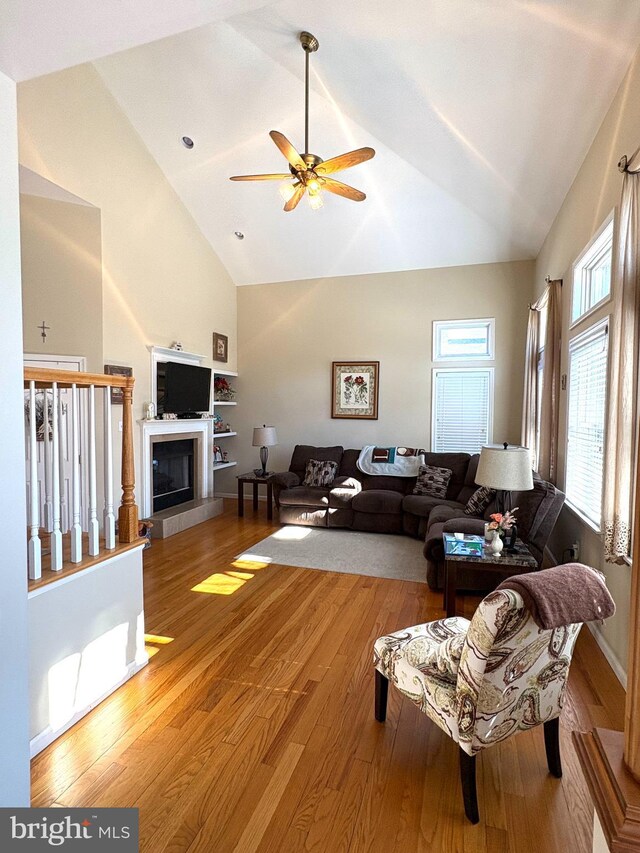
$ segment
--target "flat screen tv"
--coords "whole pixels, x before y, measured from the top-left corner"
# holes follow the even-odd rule
[[[191,413],[208,412],[210,407],[211,379],[211,369],[202,367],[174,362],[167,362],[165,367],[164,400],[163,408],[165,412],[181,415]]]

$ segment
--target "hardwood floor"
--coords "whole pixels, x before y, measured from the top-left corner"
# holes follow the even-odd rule
[[[624,693],[586,627],[582,630],[573,662],[561,728],[564,774],[560,781],[547,774],[542,726],[486,751],[477,760],[481,823],[474,827],[464,819],[455,744],[392,687],[386,725],[374,720],[372,642],[384,632],[442,617],[442,597],[422,584],[253,563],[233,558],[278,527],[265,521],[265,508],[238,520],[232,501],[223,515],[164,541],[156,540],[145,554],[145,611],[152,655],[149,665],[33,761],[32,792],[34,806],[139,806],[142,852],[295,853],[302,851],[371,853],[399,851],[518,853],[584,853],[591,850],[592,810],[570,738],[572,728],[623,727]],[[478,599],[458,600],[470,616]]]

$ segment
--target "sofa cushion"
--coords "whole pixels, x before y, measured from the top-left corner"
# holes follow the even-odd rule
[[[469,522],[469,517],[464,515],[462,505],[458,504],[451,504],[440,503],[429,513],[429,519],[428,530],[432,525],[453,519],[459,518]]]
[[[370,489],[361,492],[354,497],[351,504],[353,509],[359,512],[372,513],[401,513],[403,495],[394,491]]]
[[[363,475],[357,467],[357,461],[361,452],[360,449],[346,449],[343,453],[340,465],[339,475],[341,476],[352,477],[357,479],[361,479]]]
[[[426,495],[412,495],[407,495],[403,498],[402,507],[403,511],[417,516],[426,518],[430,516],[435,507],[444,506],[458,514],[463,512],[463,505],[453,501],[448,501],[438,498]]]
[[[289,471],[296,473],[300,478],[300,482],[304,479],[306,468],[306,463],[309,459],[313,459],[323,461],[334,461],[340,464],[342,458],[343,450],[342,446],[320,447],[305,445],[296,445],[292,455]]]
[[[338,469],[338,462],[330,460],[323,460],[309,459],[306,464],[305,477],[302,486],[330,487],[334,480]]]
[[[333,508],[351,508],[351,503],[353,499],[361,490],[361,486],[359,482],[350,478],[337,478],[334,482],[329,493],[329,506]]]
[[[411,492],[416,478],[405,478],[382,475],[369,475],[360,473],[363,490],[378,490],[393,491],[403,495]]]
[[[496,495],[496,491],[486,486],[481,486],[469,498],[464,508],[465,515],[480,517],[487,508]]]
[[[451,469],[429,465],[421,465],[419,469],[415,485],[413,491],[413,495],[424,495],[431,496],[442,499],[446,499],[447,489],[449,481],[452,475]]]
[[[284,490],[280,493],[279,500],[281,505],[290,506],[323,507],[328,507],[329,501],[329,491],[325,488],[305,486],[301,485],[293,488]]]

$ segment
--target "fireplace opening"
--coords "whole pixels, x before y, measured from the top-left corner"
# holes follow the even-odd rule
[[[181,439],[168,441],[154,442],[152,449],[152,461],[153,513],[187,502],[194,499],[194,465],[195,443],[193,439]]]

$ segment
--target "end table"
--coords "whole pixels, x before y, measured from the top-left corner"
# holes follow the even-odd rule
[[[444,607],[447,617],[456,616],[456,610],[457,571],[460,566],[472,566],[483,572],[488,571],[503,575],[505,577],[538,570],[538,563],[522,540],[517,539],[515,547],[515,553],[510,553],[505,549],[498,558],[491,554],[486,544],[482,556],[445,554],[444,601]]]
[[[270,479],[270,472],[265,476],[257,475],[253,472],[248,472],[237,476],[238,486],[238,517],[243,517],[244,513],[244,484],[251,484],[253,487],[253,508],[255,512],[258,508],[258,489],[261,484],[267,485],[267,519],[272,521],[273,513],[272,501],[273,495],[273,488]]]

